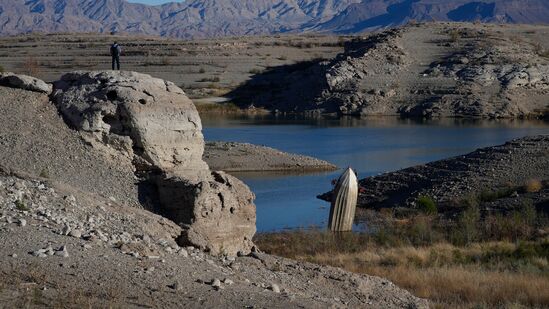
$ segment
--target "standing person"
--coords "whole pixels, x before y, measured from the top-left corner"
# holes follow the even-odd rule
[[[119,70],[120,70],[120,61],[121,49],[120,45],[116,42],[113,43],[110,48],[110,52],[112,59],[112,70],[115,70],[115,63],[116,65],[116,69]]]

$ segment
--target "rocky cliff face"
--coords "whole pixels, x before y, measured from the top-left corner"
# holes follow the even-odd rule
[[[204,147],[201,122],[195,107],[182,90],[170,82],[133,72],[76,72],[65,74],[55,85],[53,96],[55,103],[67,122],[76,129],[83,131],[86,139],[94,145],[133,158],[136,173],[144,178],[156,188],[161,212],[186,229],[180,240],[182,243],[198,246],[213,253],[235,255],[238,251],[249,252],[253,245],[251,240],[255,232],[255,207],[253,203],[254,196],[244,184],[231,176],[218,172],[211,172],[202,158]]]
[[[112,31],[187,38],[313,31],[345,33],[355,33],[363,31],[402,25],[412,20],[423,21],[474,21],[514,23],[548,23],[549,3],[544,0],[494,0],[490,1],[454,0],[448,1],[426,0],[323,0],[319,1],[307,0],[292,1],[288,0],[247,0],[243,1],[195,0],[156,6],[128,3],[122,0],[36,0],[24,1],[0,0],[0,33],[5,35],[32,32],[95,32],[108,33]]]
[[[464,24],[430,23],[391,29],[346,43],[344,52],[327,61],[316,61],[272,69],[257,75],[230,94],[243,106],[254,101],[254,106],[285,112],[326,113],[367,116],[386,115],[410,117],[455,117],[500,118],[544,117],[549,112],[549,61],[542,47],[535,42],[522,40],[503,26]]]

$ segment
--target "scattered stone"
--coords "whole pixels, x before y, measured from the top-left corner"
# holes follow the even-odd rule
[[[69,252],[68,254],[67,247],[65,246],[63,246],[59,248],[55,253],[56,256],[64,257],[65,258],[69,257]]]
[[[220,288],[221,286],[221,281],[218,279],[216,278],[211,281],[211,286],[215,288]]]
[[[82,231],[77,229],[73,230],[72,229],[69,233],[69,236],[77,238],[81,238],[82,234]]]
[[[76,202],[76,198],[72,195],[67,195],[69,196],[65,196],[64,199],[69,202],[71,203],[75,203]]]
[[[178,291],[182,290],[182,287],[180,283],[178,282],[176,282],[168,286],[170,288],[174,290]]]
[[[155,267],[149,267],[145,269],[146,274],[147,273],[151,273],[155,271]]]
[[[27,225],[27,221],[24,219],[19,219],[19,226],[24,227]]]
[[[178,253],[180,253],[178,254],[186,258],[187,256],[188,258],[188,254],[187,250],[186,250],[183,248],[181,248]]]
[[[275,293],[280,293],[280,289],[278,285],[274,283],[272,285],[271,283],[270,289]]]
[[[72,231],[71,230],[70,226],[66,225],[62,228],[61,233],[63,235],[70,235],[68,234]]]
[[[52,85],[48,84],[41,80],[37,78],[25,75],[16,74],[9,72],[4,73],[0,73],[0,85],[27,90],[44,93],[48,94],[52,92]]]
[[[235,283],[230,279],[229,278],[225,278],[223,281],[224,284],[231,285]]]

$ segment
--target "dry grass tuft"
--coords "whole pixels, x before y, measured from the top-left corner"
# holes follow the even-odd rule
[[[404,223],[399,221],[398,225],[407,225],[412,226],[396,232],[350,233],[333,233],[315,230],[305,230],[257,235],[255,241],[259,247],[269,253],[304,261],[343,268],[353,272],[385,277],[402,287],[408,289],[417,296],[429,299],[435,308],[500,308],[549,307],[549,239],[527,240],[532,237],[530,232],[522,234],[512,234],[510,240],[475,242],[459,245],[450,243],[438,236],[431,238],[432,242],[425,242],[429,229],[429,220],[423,216],[420,220],[412,219]],[[512,216],[509,222],[503,218],[490,217],[496,222],[485,222],[493,226],[480,233],[477,239],[485,239],[489,237],[489,232],[497,234],[495,238],[506,238],[508,231],[501,226],[527,225]],[[389,240],[396,235],[400,241]],[[532,221],[527,224],[533,226],[538,224]],[[418,221],[423,227],[417,228]],[[497,230],[494,225],[502,230]]]
[[[40,64],[38,60],[31,56],[27,58],[26,58],[22,65],[22,69],[24,74],[36,77],[40,74],[41,70]]]
[[[539,191],[543,189],[543,185],[541,181],[536,179],[531,179],[533,180],[530,180],[526,183],[524,188],[526,192],[533,193],[539,192]]]

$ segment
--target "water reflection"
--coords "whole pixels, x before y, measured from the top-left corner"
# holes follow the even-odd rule
[[[499,144],[511,139],[529,135],[549,134],[549,123],[541,121],[511,120],[498,120],[490,121],[455,119],[425,120],[406,120],[393,117],[358,118],[348,117],[340,119],[326,118],[308,118],[296,116],[285,116],[264,115],[260,116],[203,116],[204,134],[207,140],[216,140],[246,142],[273,147],[285,151],[313,156],[333,163],[342,168],[350,166],[357,170],[360,178],[466,153],[481,147]],[[271,173],[234,173],[251,187],[256,196],[258,230],[264,231],[288,228],[316,226],[325,227],[330,205],[315,198],[317,194],[330,190],[332,179],[336,178],[341,171],[310,174],[281,172]]]

